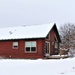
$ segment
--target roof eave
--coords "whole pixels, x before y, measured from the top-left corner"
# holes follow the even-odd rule
[[[20,38],[8,39],[0,39],[0,41],[4,41],[13,40],[26,40],[33,39],[31,40],[36,39],[45,39],[47,37],[37,37],[35,38]]]

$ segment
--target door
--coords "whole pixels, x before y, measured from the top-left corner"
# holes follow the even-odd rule
[[[46,54],[49,54],[50,56],[50,42],[46,42]]]

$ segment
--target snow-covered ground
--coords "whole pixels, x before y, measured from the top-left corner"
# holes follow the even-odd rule
[[[75,58],[68,58],[66,59],[50,59],[46,60],[48,59],[41,60],[43,59],[32,60],[26,59],[28,60],[24,59],[1,59],[0,62],[0,75],[75,75]]]

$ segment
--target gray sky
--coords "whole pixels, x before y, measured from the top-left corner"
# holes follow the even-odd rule
[[[67,22],[71,23],[75,23],[75,0],[0,0],[0,27],[6,27],[25,25],[40,24],[52,23],[54,22],[58,24],[59,25],[63,25],[65,23],[69,23]]]

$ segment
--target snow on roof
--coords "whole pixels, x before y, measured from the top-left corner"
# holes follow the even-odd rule
[[[4,40],[13,39],[21,39],[34,38],[45,38],[53,26],[55,24],[53,23],[49,24],[37,25],[29,25],[17,27],[1,28],[0,29],[0,40]]]

